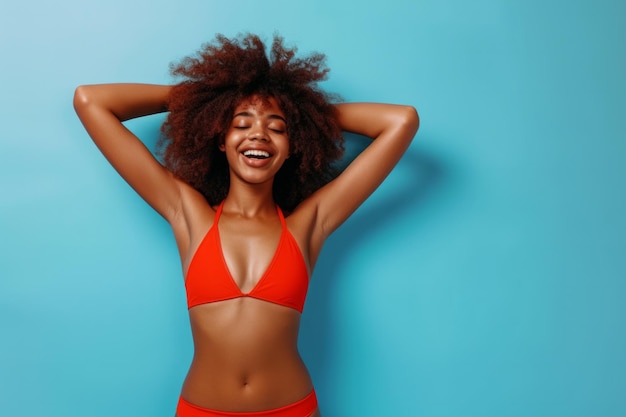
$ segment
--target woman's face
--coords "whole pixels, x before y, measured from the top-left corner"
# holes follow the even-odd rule
[[[289,143],[285,116],[274,98],[263,98],[256,95],[243,100],[234,110],[231,124],[225,136],[224,144],[220,145],[220,150],[226,153],[231,173],[246,183],[259,184],[272,180],[289,155]]]

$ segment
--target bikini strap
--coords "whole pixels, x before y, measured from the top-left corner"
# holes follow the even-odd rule
[[[216,212],[214,219],[213,226],[215,227],[218,223],[219,219],[221,215],[225,200],[223,200],[219,205]]]
[[[277,210],[281,224],[284,229],[286,229],[286,222],[282,211],[280,207],[277,204]]]

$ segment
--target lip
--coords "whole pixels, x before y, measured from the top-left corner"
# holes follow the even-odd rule
[[[240,157],[243,161],[245,165],[255,168],[260,168],[265,166],[271,163],[272,157],[267,158],[263,159],[249,158],[242,154],[244,153],[240,153]]]
[[[250,167],[255,168],[261,168],[266,166],[270,164],[273,159],[274,154],[266,147],[247,147],[239,152],[239,155],[244,164]],[[253,150],[262,151],[269,153],[269,157],[262,159],[245,157],[244,152],[249,150]]]

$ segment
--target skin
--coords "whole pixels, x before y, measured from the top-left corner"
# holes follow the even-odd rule
[[[195,349],[194,357],[181,392],[183,399],[201,407],[234,412],[272,409],[298,401],[311,392],[313,385],[296,347],[301,314],[295,309],[248,297],[193,306],[189,311]],[[232,123],[220,148],[226,154],[230,169],[230,187],[218,225],[223,253],[232,278],[244,293],[251,290],[267,268],[273,256],[280,236],[281,226],[272,196],[273,178],[289,155],[289,145],[283,113],[275,101],[252,97],[241,102],[234,112]],[[148,149],[121,122],[128,119],[164,111],[170,87],[144,84],[108,84],[77,87],[74,98],[76,112],[95,143],[116,170],[172,227],[185,275],[192,257],[214,220],[216,207],[210,206],[199,192],[176,177],[156,160]],[[380,184],[396,164],[409,145],[420,123],[414,107],[371,103],[336,104],[341,129],[375,139],[338,177],[305,200],[286,219],[287,227],[299,245],[308,268],[312,272],[324,242]],[[245,158],[241,153],[248,149],[265,150],[272,156],[265,160]]]

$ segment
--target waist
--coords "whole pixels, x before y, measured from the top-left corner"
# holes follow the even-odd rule
[[[252,410],[278,407],[303,397],[312,390],[312,382],[298,351],[297,344],[300,315],[295,310],[256,300],[240,299],[194,307],[189,313],[194,343],[194,357],[183,386],[182,397],[193,404],[210,409],[227,410],[242,407]]]
[[[181,396],[191,403],[201,407],[218,410],[242,411],[249,410],[260,410],[276,408],[293,402],[303,397],[313,389],[311,378],[299,355],[283,357],[281,361],[270,363],[247,364],[243,366],[236,364],[194,358],[182,388]]]

